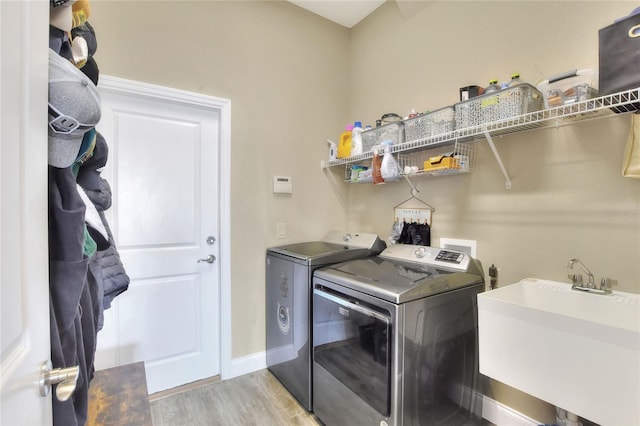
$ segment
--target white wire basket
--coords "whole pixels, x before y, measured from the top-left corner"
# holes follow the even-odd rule
[[[461,129],[469,127],[478,126],[486,123],[498,121],[544,109],[544,101],[542,93],[530,84],[524,83],[513,87],[504,89],[484,95],[479,96],[463,102],[458,103],[454,105],[455,113],[455,121],[456,129]]]
[[[462,142],[456,141],[454,145],[440,148],[417,152],[410,154],[398,154],[398,161],[405,176],[421,175],[440,176],[466,173],[470,173],[474,167],[476,147],[476,141]]]
[[[362,132],[362,137],[363,153],[371,151],[374,146],[380,145],[387,140],[392,142],[393,145],[397,145],[404,142],[404,127],[403,122],[399,121],[387,124]]]
[[[452,106],[448,106],[432,112],[426,113],[404,121],[405,142],[411,142],[424,139],[444,133],[453,131],[455,127],[454,110]]]

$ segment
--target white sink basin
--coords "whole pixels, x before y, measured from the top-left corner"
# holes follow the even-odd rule
[[[615,291],[609,295],[593,294],[572,290],[570,284],[536,279],[526,280],[478,295],[480,373],[602,425],[640,425],[640,295]]]

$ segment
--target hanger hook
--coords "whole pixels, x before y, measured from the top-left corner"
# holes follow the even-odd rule
[[[404,177],[406,181],[409,185],[411,189],[411,195],[415,197],[417,194],[418,193],[420,192],[416,187],[406,175],[404,175]]]

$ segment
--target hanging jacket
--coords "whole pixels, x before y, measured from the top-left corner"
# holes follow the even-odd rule
[[[95,318],[93,311],[95,304],[91,295],[97,292],[96,283],[87,277],[89,259],[85,254],[85,229],[84,224],[85,206],[78,193],[74,176],[70,168],[61,169],[49,166],[49,266],[51,356],[53,368],[79,367],[79,374],[74,394],[66,401],[59,401],[57,397],[53,396],[53,421],[55,425],[74,426],[84,425],[87,419],[89,382],[93,374],[93,362],[96,344]]]
[[[95,145],[92,156],[82,163],[78,170],[77,182],[82,188],[97,211],[108,238],[105,245],[98,245],[98,250],[89,263],[89,270],[98,283],[101,306],[98,313],[98,330],[102,329],[104,319],[102,310],[110,308],[112,300],[117,296],[128,289],[130,279],[121,261],[114,239],[104,212],[112,206],[112,192],[108,181],[101,177],[101,169],[105,166],[108,156],[108,146],[102,135],[97,131]],[[89,231],[93,236],[95,231],[89,225]],[[102,239],[96,238],[97,242]]]

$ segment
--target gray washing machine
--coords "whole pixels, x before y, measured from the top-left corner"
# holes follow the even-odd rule
[[[274,375],[307,410],[312,411],[312,373],[311,364],[312,334],[311,311],[312,277],[314,272],[318,267],[379,254],[387,245],[374,234],[332,232],[322,240],[269,248],[266,255],[266,359],[268,368]]]
[[[445,426],[483,424],[478,411],[481,406],[481,394],[478,389],[477,296],[485,288],[481,263],[461,252],[430,247],[395,244],[386,249],[378,256],[345,262],[319,269],[314,273],[313,308],[313,379],[314,413],[326,426],[363,425],[408,426],[439,425]]]

